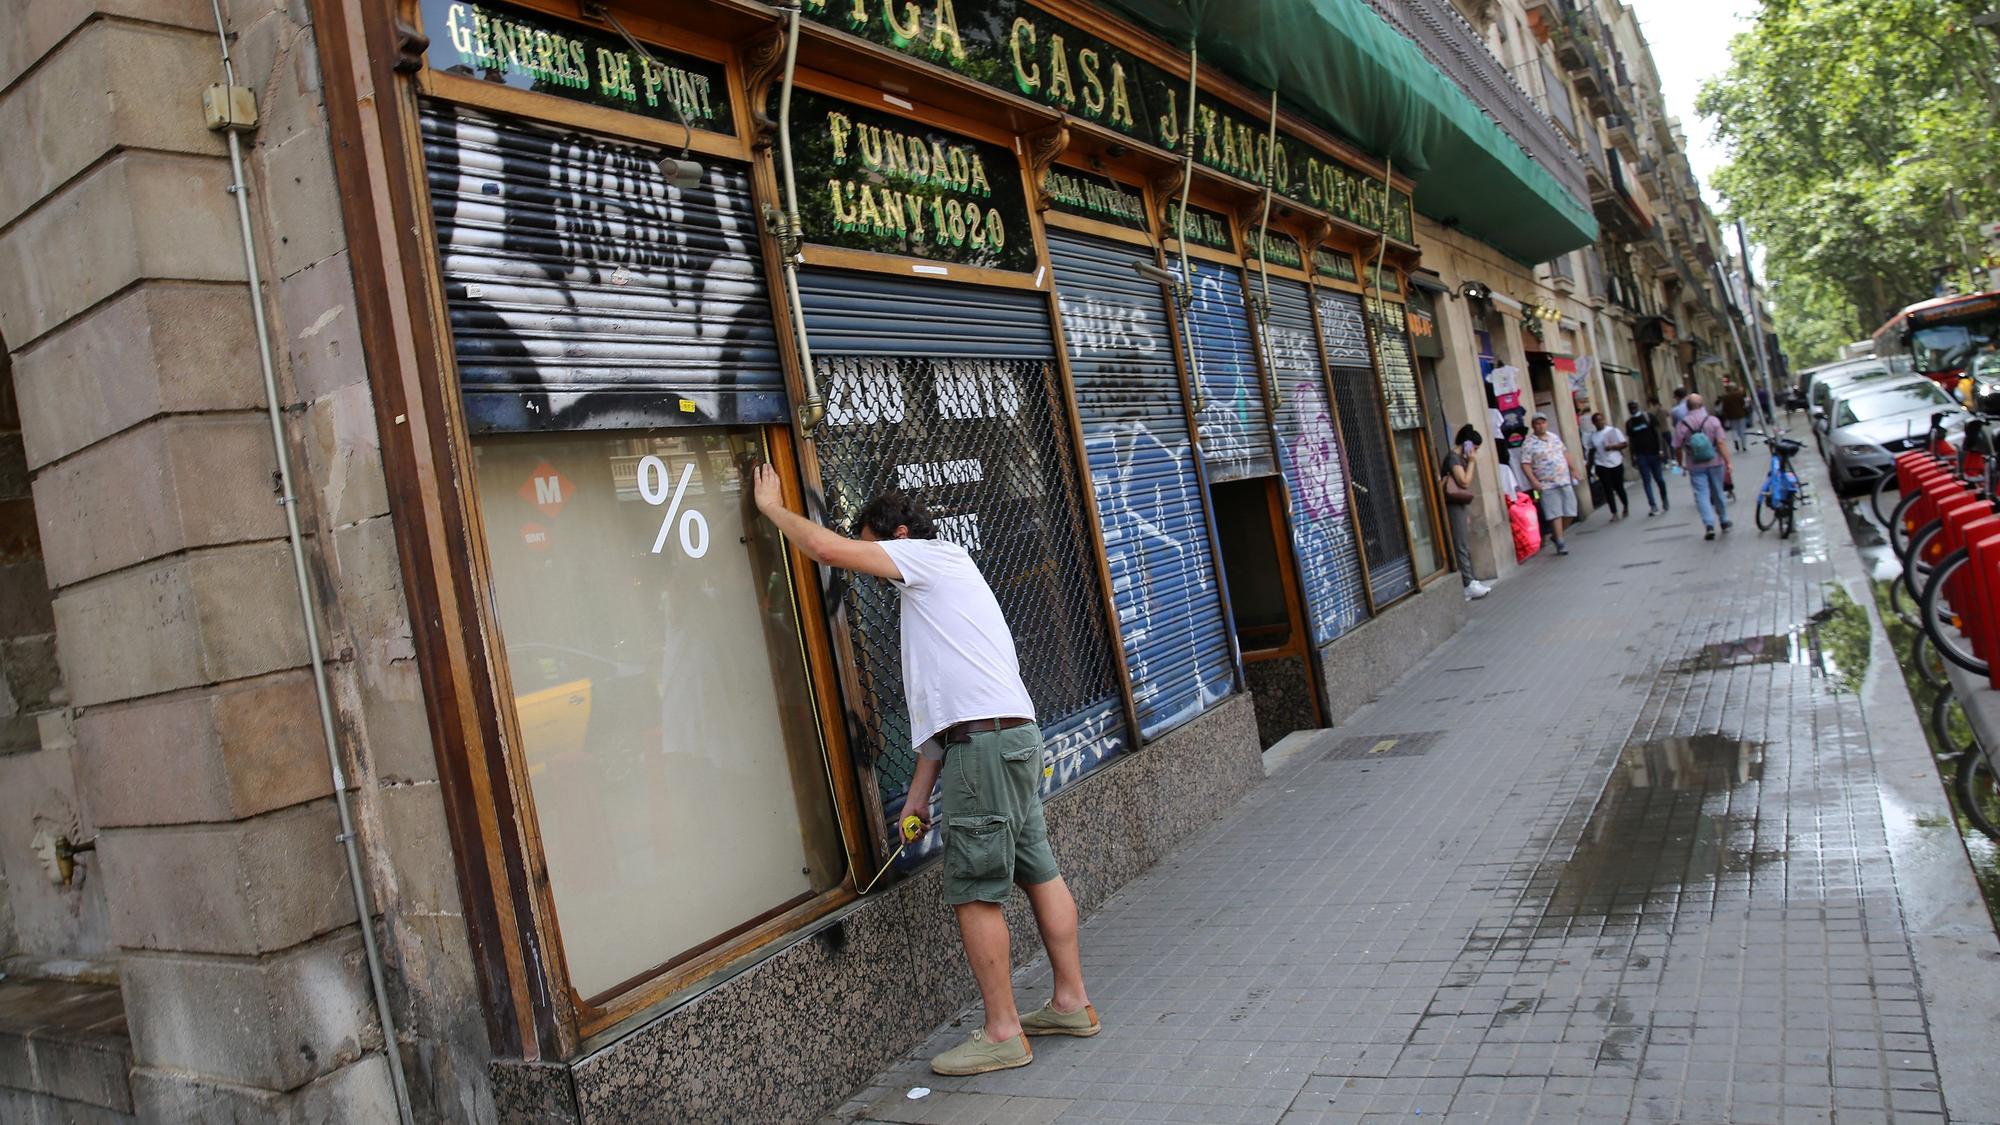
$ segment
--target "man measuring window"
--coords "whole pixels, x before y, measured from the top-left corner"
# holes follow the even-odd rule
[[[984,1027],[930,1063],[940,1074],[967,1075],[1026,1065],[1033,1060],[1028,1035],[1094,1036],[1102,1027],[1084,989],[1080,965],[1076,907],[1051,851],[1039,793],[1043,748],[1032,701],[1022,681],[1013,637],[992,591],[963,547],[937,538],[934,522],[919,501],[897,492],[871,499],[855,520],[856,539],[841,535],[785,508],[778,475],[766,464],[755,472],[755,504],[801,552],[823,565],[875,575],[893,583],[901,595],[902,672],[912,735],[919,757],[902,814],[930,826],[932,783],[939,782],[939,811],[944,829],[945,899],[952,905],[985,1009]],[[1054,971],[1052,1002],[1025,1016],[1018,1013],[1011,988],[1009,936],[1001,905],[1018,882],[1027,895]]]

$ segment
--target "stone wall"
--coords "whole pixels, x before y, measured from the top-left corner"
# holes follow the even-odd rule
[[[10,362],[0,353],[0,972],[7,976],[58,974],[72,978],[109,979],[104,892],[89,853],[80,853],[67,879],[52,877],[45,858],[55,845],[86,845],[95,833],[78,800],[72,760],[73,731],[66,690],[57,660],[52,599],[45,576],[41,544]]]
[[[225,3],[241,83],[256,90],[261,120],[244,145],[265,290],[249,291],[223,136],[205,129],[199,95],[222,78],[212,9],[197,0],[8,0],[0,46],[0,136],[34,138],[0,163],[0,323],[19,392],[20,466],[31,478],[51,612],[6,626],[52,631],[74,724],[40,722],[41,742],[73,760],[80,819],[95,834],[106,908],[97,943],[117,964],[131,1030],[135,1111],[158,1120],[394,1120],[394,1105],[344,864],[275,471],[251,315],[253,295],[270,313],[326,657],[419,1118],[489,1120],[485,1040],[413,655],[341,228],[311,28],[303,5],[274,0]],[[0,869],[14,879],[16,809],[0,805]],[[25,937],[44,912],[14,889],[14,928]]]

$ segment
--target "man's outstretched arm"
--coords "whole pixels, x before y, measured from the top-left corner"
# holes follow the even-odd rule
[[[757,507],[793,545],[816,562],[841,569],[852,570],[898,581],[902,581],[901,571],[880,544],[852,539],[824,527],[785,507],[779,477],[771,466],[766,464],[755,467],[753,493]]]

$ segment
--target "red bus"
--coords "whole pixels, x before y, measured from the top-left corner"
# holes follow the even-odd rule
[[[2000,290],[1976,294],[1943,297],[1907,306],[1874,332],[1875,357],[1894,367],[1905,367],[1930,377],[1957,397],[1960,380],[1970,375],[1977,383],[2000,383]]]

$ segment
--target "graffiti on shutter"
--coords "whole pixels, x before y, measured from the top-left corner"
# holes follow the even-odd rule
[[[1048,237],[1084,442],[1100,516],[1109,570],[1143,738],[1151,739],[1194,717],[1229,693],[1233,683],[1233,658],[1212,556],[1201,479],[1189,437],[1163,287],[1133,271],[1132,262],[1152,255],[1129,244],[1051,229]]]
[[[468,419],[475,432],[637,428],[779,421],[786,417],[786,398],[762,269],[747,171],[742,166],[710,161],[700,182],[686,189],[667,184],[657,164],[658,150],[426,102],[421,121],[428,181],[457,364]]]
[[[1226,481],[1275,473],[1276,459],[1269,427],[1268,405],[1259,374],[1241,274],[1237,269],[1193,262],[1195,303],[1188,310],[1194,362],[1190,372],[1198,372],[1203,408],[1198,416],[1201,449],[1212,481]]]
[[[1376,299],[1369,302],[1371,315],[1374,320],[1382,390],[1390,427],[1395,430],[1413,429],[1422,426],[1422,413],[1415,371],[1407,334],[1406,310],[1401,303]]]
[[[1291,523],[1314,644],[1324,644],[1366,620],[1368,611],[1358,547],[1349,517],[1346,471],[1339,437],[1327,395],[1326,371],[1315,336],[1310,293],[1303,284],[1279,278],[1271,282],[1271,312],[1266,324],[1274,372],[1282,392],[1276,420],[1279,461],[1291,500]]]

